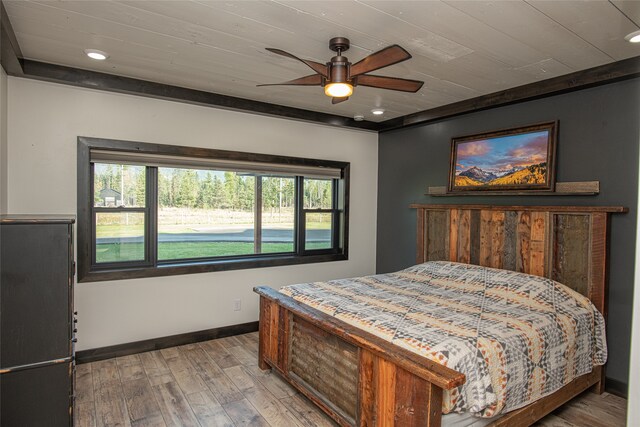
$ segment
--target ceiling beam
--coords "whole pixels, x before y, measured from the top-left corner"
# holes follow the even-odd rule
[[[137,79],[92,71],[57,65],[24,59],[23,63],[24,77],[34,79],[66,84],[75,86],[135,95],[199,105],[277,117],[305,121],[334,126],[377,131],[379,126],[376,122],[358,121],[351,118],[241,98]]]
[[[21,76],[23,72],[21,63],[22,53],[5,8],[4,3],[0,2],[0,64],[8,74]]]
[[[426,110],[382,122],[378,131],[382,132],[420,124],[426,124],[452,117],[470,113],[551,96],[615,82],[640,76],[640,55],[631,58],[552,78],[516,87],[470,99]]]
[[[135,95],[245,112],[343,127],[383,132],[410,126],[430,123],[456,116],[498,107],[505,106],[615,82],[640,76],[640,56],[623,60],[501,91],[380,122],[356,121],[351,118],[224,95],[142,80],[24,59],[20,59],[20,74],[15,74],[6,68],[7,74],[83,87]]]
[[[551,96],[632,78],[640,77],[640,56],[635,57],[540,81],[415,113],[381,122],[356,121],[352,118],[213,93],[159,83],[24,59],[14,32],[8,17],[2,0],[0,0],[0,38],[1,52],[0,63],[9,75],[48,81],[76,86],[219,108],[348,128],[384,132],[410,126],[430,123],[456,116]]]

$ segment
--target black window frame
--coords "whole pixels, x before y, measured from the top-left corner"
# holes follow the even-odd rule
[[[80,136],[78,140],[77,174],[78,230],[77,236],[78,282],[89,282],[175,275],[335,261],[348,260],[349,162],[335,161],[200,148],[86,137]],[[159,260],[157,247],[158,167],[146,166],[145,184],[146,188],[145,207],[136,208],[116,207],[94,207],[94,166],[91,160],[91,150],[104,150],[125,153],[162,155],[193,158],[201,158],[311,167],[340,169],[340,178],[333,178],[332,209],[304,209],[304,175],[295,175],[294,252],[259,253],[221,257],[209,257],[174,260]],[[95,253],[96,239],[95,223],[97,211],[119,212],[124,210],[145,212],[145,261],[131,261],[107,263],[96,263]],[[309,212],[332,212],[332,247],[328,249],[305,249],[305,215]],[[255,219],[254,240],[257,249],[261,245],[262,185],[262,175],[257,174],[255,186],[256,196],[254,211]]]

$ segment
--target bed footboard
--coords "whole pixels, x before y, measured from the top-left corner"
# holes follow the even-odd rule
[[[464,375],[399,347],[298,302],[268,287],[258,287],[253,290],[260,295],[260,320],[259,365],[261,369],[273,368],[342,426],[441,426],[442,391],[452,389],[464,383]]]

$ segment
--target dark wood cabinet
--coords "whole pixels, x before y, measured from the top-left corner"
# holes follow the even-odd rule
[[[69,216],[38,216],[17,215],[0,217],[0,426],[73,426],[75,316],[73,305],[74,262],[73,239],[74,218]]]

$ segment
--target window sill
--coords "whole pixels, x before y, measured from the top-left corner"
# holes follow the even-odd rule
[[[79,274],[78,282],[81,283],[116,280],[191,274],[211,272],[258,268],[315,263],[347,260],[348,256],[344,254],[319,254],[302,256],[289,255],[266,258],[244,258],[240,259],[186,263],[163,265],[155,267],[145,267],[125,269],[103,270],[96,270]]]

